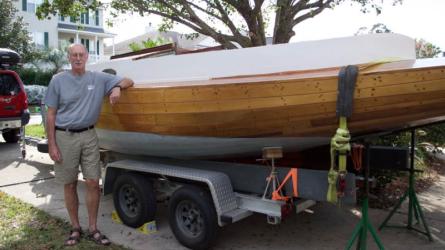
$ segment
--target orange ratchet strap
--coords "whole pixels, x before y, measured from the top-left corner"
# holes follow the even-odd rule
[[[292,177],[293,195],[293,197],[297,197],[299,196],[298,191],[298,172],[297,168],[291,168],[281,184],[276,190],[272,192],[272,200],[277,200],[288,201],[291,197],[286,196],[282,196],[280,193],[281,190],[288,180]]]

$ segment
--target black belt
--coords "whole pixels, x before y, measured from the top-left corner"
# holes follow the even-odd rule
[[[91,126],[83,128],[77,129],[63,128],[56,126],[55,129],[57,130],[69,132],[75,133],[79,133],[84,131],[89,130],[94,128],[94,125],[91,125]]]

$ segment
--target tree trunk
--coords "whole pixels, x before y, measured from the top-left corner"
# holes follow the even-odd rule
[[[290,40],[295,34],[295,33],[290,25],[288,26],[283,25],[279,27],[278,27],[276,35],[273,38],[273,44],[288,43]]]
[[[274,32],[273,37],[273,44],[284,43],[288,43],[291,37],[295,35],[295,33],[293,30],[293,24],[292,26],[293,17],[291,13],[292,9],[289,1],[285,0],[277,0],[277,10],[275,20]]]

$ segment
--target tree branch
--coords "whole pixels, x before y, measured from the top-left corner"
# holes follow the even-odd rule
[[[255,0],[254,3],[255,1],[255,6],[253,10],[254,13],[259,13],[261,12],[261,8],[264,2],[264,0]]]
[[[232,21],[225,10],[224,9],[220,1],[218,0],[215,1],[216,5],[215,6],[221,14],[223,23],[225,23],[229,28],[234,36],[239,36],[237,37],[244,38],[245,38],[238,30],[237,28]],[[247,43],[251,42],[247,40],[246,43]],[[246,39],[242,39],[244,40]]]
[[[187,0],[177,0],[179,1],[190,16],[189,19],[190,21],[196,23],[200,28],[206,32],[204,33],[212,37],[216,40],[223,43],[224,44],[230,43],[230,40],[235,38],[230,36],[229,36],[218,33],[215,30],[202,20],[188,4]]]
[[[293,12],[294,16],[300,11],[304,9],[311,9],[315,8],[315,10],[311,10],[307,13],[296,18],[292,21],[292,26],[294,26],[303,21],[309,18],[311,18],[319,14],[333,2],[333,0],[327,0],[327,1],[323,3],[323,0],[319,0],[317,3],[307,4],[301,9],[298,10],[294,9]]]
[[[215,14],[211,12],[210,12],[196,4],[189,1],[186,1],[189,5],[199,10],[208,15],[218,19],[219,20],[223,21],[222,17]],[[214,7],[215,9],[216,7],[216,6],[212,4],[209,3],[209,5]],[[206,0],[205,2],[207,2]]]
[[[318,0],[320,1],[309,4],[306,4],[306,9],[319,7],[323,7],[323,5],[325,9],[332,1],[333,3],[333,0],[327,0],[324,4],[323,1],[325,0]]]

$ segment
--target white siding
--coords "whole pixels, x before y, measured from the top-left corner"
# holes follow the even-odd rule
[[[49,47],[58,47],[58,35],[57,24],[58,22],[57,17],[53,17],[50,19],[40,20],[36,17],[35,13],[28,12],[22,10],[22,4],[23,0],[13,2],[18,11],[17,14],[23,17],[24,22],[28,23],[28,30],[30,33],[37,32],[41,33],[48,32],[48,43]]]

